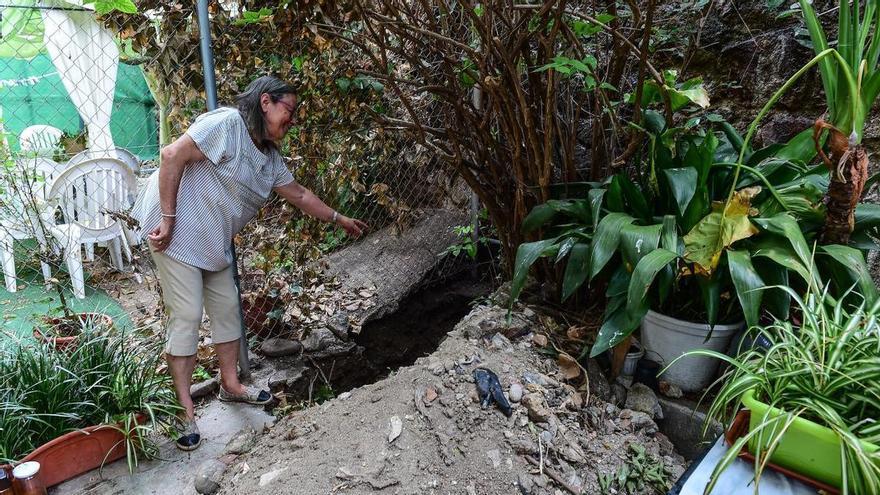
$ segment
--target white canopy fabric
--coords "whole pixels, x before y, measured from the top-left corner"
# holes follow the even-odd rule
[[[110,125],[119,59],[119,51],[112,35],[96,22],[94,12],[46,9],[41,11],[45,28],[44,43],[66,89],[86,126],[89,149],[96,154],[112,154],[115,149],[110,129]],[[70,6],[67,2],[59,1],[57,6]],[[51,2],[43,2],[48,7]]]

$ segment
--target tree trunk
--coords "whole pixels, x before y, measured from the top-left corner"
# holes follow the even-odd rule
[[[820,239],[821,244],[836,244],[847,245],[854,227],[854,211],[861,197],[868,175],[868,157],[862,145],[850,146],[847,137],[837,129],[820,119],[813,130],[819,154],[830,171],[830,184],[824,200],[826,207],[826,216]],[[818,139],[819,135],[826,127],[829,131],[829,143],[830,159],[821,149]]]

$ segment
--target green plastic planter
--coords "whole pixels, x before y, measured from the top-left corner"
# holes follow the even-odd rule
[[[832,486],[840,488],[842,484],[841,463],[841,449],[839,437],[830,429],[798,416],[793,422],[781,439],[777,448],[771,457],[773,463]],[[768,405],[754,398],[753,390],[743,394],[742,404],[751,411],[749,428],[750,432],[763,422],[766,414],[767,419],[785,414],[782,410]],[[772,427],[763,436],[763,452],[769,447]],[[878,450],[878,446],[867,442],[862,442],[863,448],[870,453]],[[749,442],[749,450],[753,453],[757,450],[758,440],[755,436]],[[778,428],[782,427],[785,422],[780,422]]]

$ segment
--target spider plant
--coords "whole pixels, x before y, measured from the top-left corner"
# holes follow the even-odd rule
[[[868,156],[861,144],[867,118],[880,92],[880,0],[839,0],[838,5],[838,34],[836,56],[823,58],[819,66],[827,103],[827,123],[822,118],[817,121],[815,129],[816,136],[828,128],[830,157],[825,155],[817,139],[816,146],[831,174],[831,181],[827,194],[828,212],[822,237],[823,243],[847,244],[854,225],[854,209],[864,189],[868,173]],[[810,0],[798,0],[816,55],[829,50],[830,44]]]
[[[28,345],[20,342],[16,347],[2,350],[0,356],[0,463],[19,460],[40,445],[63,434],[89,426],[106,424],[124,433],[129,468],[133,471],[140,456],[153,457],[158,452],[149,438],[150,433],[164,427],[173,418],[179,407],[167,377],[156,372],[162,355],[159,343],[135,335],[132,331],[115,333],[88,330],[81,335],[79,344],[72,352],[58,352],[48,345]]]
[[[769,325],[751,327],[750,337],[763,337],[769,345],[747,350],[735,358],[709,350],[695,350],[684,355],[713,356],[731,365],[719,380],[722,385],[709,410],[708,418],[729,424],[736,413],[743,397],[748,394],[778,411],[765,413],[753,423],[752,431],[733,445],[716,467],[705,493],[711,493],[719,476],[733,461],[743,446],[748,442],[755,455],[756,492],[760,477],[786,433],[797,418],[803,418],[830,429],[840,439],[842,488],[844,494],[880,493],[880,452],[866,443],[880,445],[880,366],[880,300],[870,304],[865,302],[851,309],[829,298],[827,288],[821,291],[813,285],[803,298],[789,287],[782,287],[799,306],[803,322],[799,325],[778,318]]]

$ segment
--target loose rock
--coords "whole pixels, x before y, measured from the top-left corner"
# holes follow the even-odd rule
[[[388,442],[390,443],[400,436],[402,429],[403,424],[401,419],[397,416],[392,416],[389,423],[390,429],[388,436]]]
[[[255,444],[257,440],[256,431],[251,428],[246,428],[241,430],[232,437],[227,444],[224,450],[224,454],[231,454],[240,455],[249,452]]]
[[[220,482],[227,467],[225,463],[217,459],[209,459],[201,464],[198,469],[195,477],[194,486],[197,492],[204,495],[209,495],[217,492],[220,486]]]
[[[552,416],[552,412],[547,408],[544,398],[539,394],[532,393],[525,395],[522,399],[522,403],[526,408],[530,419],[535,422],[546,422]]]
[[[629,390],[625,404],[626,408],[646,413],[650,415],[654,419],[656,410],[659,406],[658,399],[652,390],[644,384],[639,383],[635,383]]]
[[[266,473],[260,476],[259,485],[261,488],[266,486],[280,476],[283,472],[287,470],[287,467],[275,470]]]
[[[320,351],[330,347],[331,344],[335,343],[337,339],[334,333],[329,329],[325,327],[323,327],[312,330],[309,334],[302,342],[302,346],[305,352],[311,353]]]
[[[288,339],[278,338],[271,338],[264,341],[261,347],[261,350],[264,355],[271,357],[278,357],[297,354],[301,352],[303,348],[303,346],[300,342]]]
[[[193,400],[208,396],[218,391],[219,385],[217,378],[213,377],[209,379],[192,385],[190,391],[191,396]]]
[[[522,398],[523,394],[523,390],[522,386],[518,383],[514,383],[510,386],[508,395],[511,402],[516,403],[520,402]]]

